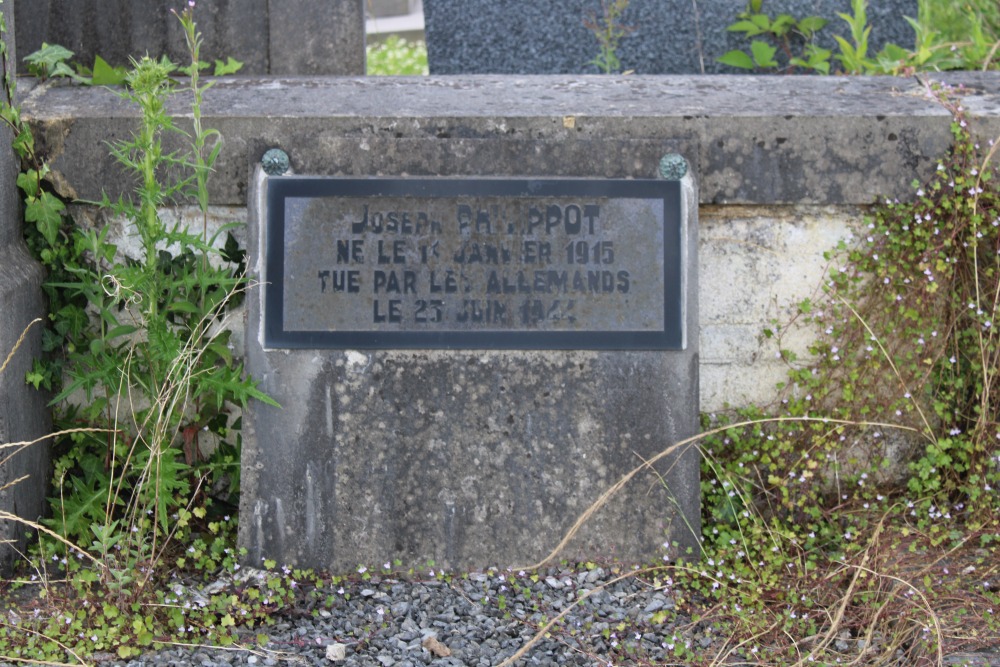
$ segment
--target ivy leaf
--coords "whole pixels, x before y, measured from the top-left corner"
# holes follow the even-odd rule
[[[731,50],[719,58],[717,62],[734,67],[752,70],[754,67],[754,63],[750,56],[744,52],[737,50]]]
[[[27,170],[29,171],[19,173],[16,179],[17,186],[24,192],[27,197],[32,198],[37,196],[39,189],[38,182],[39,178],[36,170]]]
[[[29,73],[36,77],[44,79],[63,74],[71,76],[74,72],[64,63],[73,56],[73,52],[59,45],[51,45],[43,42],[42,47],[38,50],[26,56],[23,60],[28,63]]]
[[[23,156],[30,155],[33,151],[34,147],[33,136],[30,130],[24,127],[14,139],[12,143],[12,147],[16,151],[18,155]]]
[[[223,259],[231,263],[241,264],[245,261],[246,253],[240,246],[238,242],[232,234],[227,232],[227,237],[224,245],[220,253]]]
[[[193,63],[183,67],[178,67],[177,70],[187,76],[191,76],[194,71],[194,65]],[[203,61],[199,61],[197,65],[198,71],[206,69],[210,66],[207,62]]]
[[[42,383],[45,379],[45,377],[42,373],[35,371],[27,371],[25,379],[27,384],[31,384],[37,390]]]
[[[774,46],[760,40],[756,40],[751,43],[751,51],[753,55],[753,60],[758,67],[765,68],[777,67],[778,63],[774,60],[774,56],[777,50]]]
[[[139,649],[135,648],[123,644],[118,646],[117,653],[120,658],[124,660],[139,654],[141,652]]]
[[[124,67],[113,67],[99,56],[95,56],[92,78],[93,85],[103,85],[114,86],[121,85],[125,82],[126,74]]]
[[[760,34],[763,32],[757,24],[749,20],[741,20],[729,25],[726,29],[727,31],[736,32],[744,32],[749,38]]]
[[[54,246],[57,240],[58,233],[62,220],[62,213],[65,209],[65,205],[59,198],[48,192],[42,191],[38,197],[30,197],[26,200],[25,221],[36,223],[36,227],[50,245]]]
[[[828,22],[826,19],[816,16],[812,16],[801,19],[798,23],[799,29],[808,37],[825,27]]]
[[[222,76],[237,73],[243,66],[243,62],[236,60],[232,57],[228,57],[225,62],[216,59],[215,63],[214,76]]]

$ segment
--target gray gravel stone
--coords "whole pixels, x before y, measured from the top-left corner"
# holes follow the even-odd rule
[[[596,569],[581,573],[563,568],[553,568],[533,574],[492,570],[450,580],[407,581],[388,579],[349,583],[318,591],[315,600],[333,599],[333,603],[306,601],[298,608],[274,617],[269,625],[245,630],[246,650],[216,649],[209,646],[167,648],[130,661],[101,662],[106,667],[222,667],[228,665],[298,665],[368,667],[423,667],[493,666],[510,656],[532,639],[538,628],[564,608],[568,610],[560,628],[534,646],[522,665],[593,665],[595,655],[615,664],[662,663],[671,656],[660,640],[691,625],[684,616],[653,627],[643,610],[673,606],[671,591],[657,588],[648,581],[626,580],[582,600],[576,600],[581,581],[597,588],[618,574]],[[450,656],[436,656],[421,644],[432,635],[452,652]],[[328,658],[327,647],[343,644],[343,658],[334,663]],[[263,649],[254,644],[257,633],[266,634],[269,641]]]

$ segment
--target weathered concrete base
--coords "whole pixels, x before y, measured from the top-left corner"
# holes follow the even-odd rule
[[[629,472],[699,430],[698,347],[693,335],[683,351],[288,350],[262,348],[262,297],[258,292],[248,299],[247,369],[283,407],[279,410],[254,402],[247,414],[243,453],[240,542],[251,564],[265,557],[288,565],[329,568],[336,571],[398,559],[407,567],[433,563],[446,568],[529,565],[547,556],[590,505]],[[613,557],[636,563],[663,555],[663,543],[674,542],[673,556],[697,549],[699,533],[699,457],[694,448],[680,448],[634,478],[586,523],[578,535],[559,555],[565,558]],[[691,177],[684,188],[687,331],[697,331],[697,211]],[[258,192],[251,196],[250,274],[262,276],[263,179],[256,179]]]
[[[430,560],[446,568],[529,565],[548,554],[587,507],[630,470],[697,429],[697,389],[689,384],[697,375],[697,357],[686,356],[687,367],[678,368],[661,352],[522,352],[388,351],[363,354],[355,351],[256,352],[251,355],[250,367],[267,366],[261,388],[284,401],[283,411],[257,405],[252,412],[255,447],[244,448],[240,544],[249,548],[248,562],[259,562],[261,556],[292,565],[345,569],[399,558],[407,566],[423,566]],[[573,558],[617,557],[635,562],[653,557],[668,536],[692,547],[698,530],[698,457],[692,449],[637,477],[590,521],[562,556]],[[694,525],[680,525],[683,516],[693,517]]]

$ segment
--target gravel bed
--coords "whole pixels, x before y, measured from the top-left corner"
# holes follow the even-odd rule
[[[687,647],[704,657],[726,652],[731,646],[725,637],[717,636],[709,623],[697,623],[677,610],[669,578],[655,580],[646,573],[624,577],[621,568],[594,567],[589,569],[552,568],[531,573],[493,570],[445,577],[432,575],[420,580],[382,575],[345,582],[304,595],[298,605],[272,618],[272,623],[245,631],[239,647],[171,646],[125,662],[110,654],[90,656],[89,663],[106,667],[205,667],[298,665],[368,667],[494,667],[533,640],[542,626],[565,610],[565,616],[516,663],[520,666],[582,666],[681,665],[687,661],[676,657],[675,649]],[[944,664],[1000,667],[1000,646],[983,651],[946,655]],[[860,647],[857,640],[840,636],[834,646],[849,663]],[[720,664],[749,665],[756,661],[730,655]],[[885,663],[902,667],[909,664],[902,653]],[[251,569],[240,577],[244,585],[256,575]],[[264,647],[256,645],[258,633],[269,637]],[[15,667],[14,663],[0,661],[0,667]],[[222,589],[232,582],[217,582]]]
[[[386,576],[344,583],[310,598],[310,602],[273,619],[273,625],[248,630],[243,648],[170,647],[125,662],[108,656],[97,664],[127,667],[221,667],[231,665],[342,665],[354,667],[495,666],[524,646],[547,621],[569,608],[549,637],[535,644],[519,665],[620,665],[670,662],[675,642],[709,646],[712,638],[682,615],[673,614],[674,600],[668,587],[647,577],[630,577],[614,582],[622,573],[617,569],[597,567],[589,570],[554,568],[532,573],[492,570],[448,577],[406,580]],[[270,638],[263,649],[255,646],[257,632]]]

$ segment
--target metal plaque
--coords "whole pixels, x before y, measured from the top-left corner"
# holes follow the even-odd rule
[[[511,179],[272,177],[267,180],[267,219],[265,263],[264,345],[273,348],[629,349],[683,349],[684,331],[682,208],[680,182],[667,180]]]

